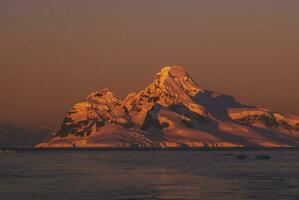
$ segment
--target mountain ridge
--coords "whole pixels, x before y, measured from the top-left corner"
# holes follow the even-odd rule
[[[74,105],[67,115],[60,129],[53,138],[35,146],[40,148],[45,147],[119,147],[123,148],[134,147],[160,147],[164,148],[171,147],[284,147],[299,146],[299,117],[275,112],[253,106],[244,105],[236,101],[234,97],[217,93],[200,88],[188,73],[186,69],[180,66],[164,66],[153,81],[143,90],[130,94],[121,101],[111,90],[107,89],[91,93],[86,99]]]

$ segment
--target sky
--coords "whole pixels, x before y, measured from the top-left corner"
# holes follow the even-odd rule
[[[202,88],[235,96],[240,102],[263,107],[276,111],[299,114],[299,11],[299,1],[289,0],[252,0],[248,1],[232,0],[213,0],[207,1],[193,0],[69,0],[9,0],[0,2],[0,120],[26,127],[42,127],[58,128],[67,112],[73,104],[83,99],[93,91],[109,88],[122,98],[128,93],[141,90],[151,82],[163,65],[180,65],[185,66],[193,78]]]

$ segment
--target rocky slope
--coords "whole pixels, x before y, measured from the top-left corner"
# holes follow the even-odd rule
[[[123,101],[118,98],[108,89],[92,93],[83,101],[75,105],[68,113],[60,129],[52,139],[37,145],[37,147],[155,147],[279,147],[299,146],[299,118],[292,115],[271,112],[265,109],[240,104],[233,97],[216,93],[202,89],[198,86],[183,67],[174,66],[172,67],[165,67],[157,74],[155,79],[150,85],[140,92],[129,94]]]

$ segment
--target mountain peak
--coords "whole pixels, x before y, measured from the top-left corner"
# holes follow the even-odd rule
[[[113,93],[111,89],[107,88],[104,88],[104,89],[99,92],[101,93]]]
[[[198,92],[203,91],[195,82],[189,75],[187,71],[184,67],[177,65],[173,65],[175,66],[167,66],[163,67],[159,73],[157,74],[156,79],[153,83],[154,85],[158,85],[160,89],[163,89],[168,91],[169,93],[169,90],[174,90],[170,93],[178,93],[178,91],[182,91],[188,95],[191,96],[195,96]]]
[[[108,88],[106,88],[100,91],[96,91],[88,95],[89,96],[85,99],[89,101],[99,102],[103,102],[103,100],[108,101],[120,102],[118,103],[121,104],[121,100]]]
[[[89,96],[101,96],[110,95],[114,95],[114,93],[108,88],[106,88],[100,91],[96,91],[90,94]]]
[[[166,77],[170,76],[176,78],[189,76],[186,69],[184,67],[177,65],[173,65],[175,66],[164,66],[161,70],[157,75],[157,77]]]
[[[186,69],[180,66],[164,66],[161,70],[157,75],[155,80],[147,87],[143,90],[136,94],[133,98],[132,94],[129,99],[127,97],[124,103],[126,108],[129,110],[133,109],[138,110],[141,108],[151,109],[154,104],[159,104],[165,107],[170,107],[176,105],[183,105],[187,107],[192,111],[201,115],[205,116],[205,112],[203,107],[199,105],[196,105],[192,98],[196,95],[203,90],[199,88],[199,87],[188,74]]]

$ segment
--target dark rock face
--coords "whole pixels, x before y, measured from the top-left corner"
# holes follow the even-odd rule
[[[149,128],[153,128],[155,130],[162,130],[163,128],[163,127],[160,123],[158,116],[159,110],[160,112],[161,106],[158,104],[156,104],[152,109],[147,112],[144,122],[141,128],[141,130],[145,130],[144,131],[151,129]]]
[[[299,146],[299,118],[295,116],[271,112],[265,109],[241,104],[234,97],[215,93],[211,91],[201,89],[182,66],[174,66],[172,67],[165,67],[156,75],[156,79],[142,91],[130,94],[123,101],[118,98],[108,89],[90,94],[85,100],[74,105],[66,117],[60,129],[53,138],[46,142],[36,146],[40,147],[161,147],[165,148],[170,147],[245,147],[249,146],[276,147]]]

